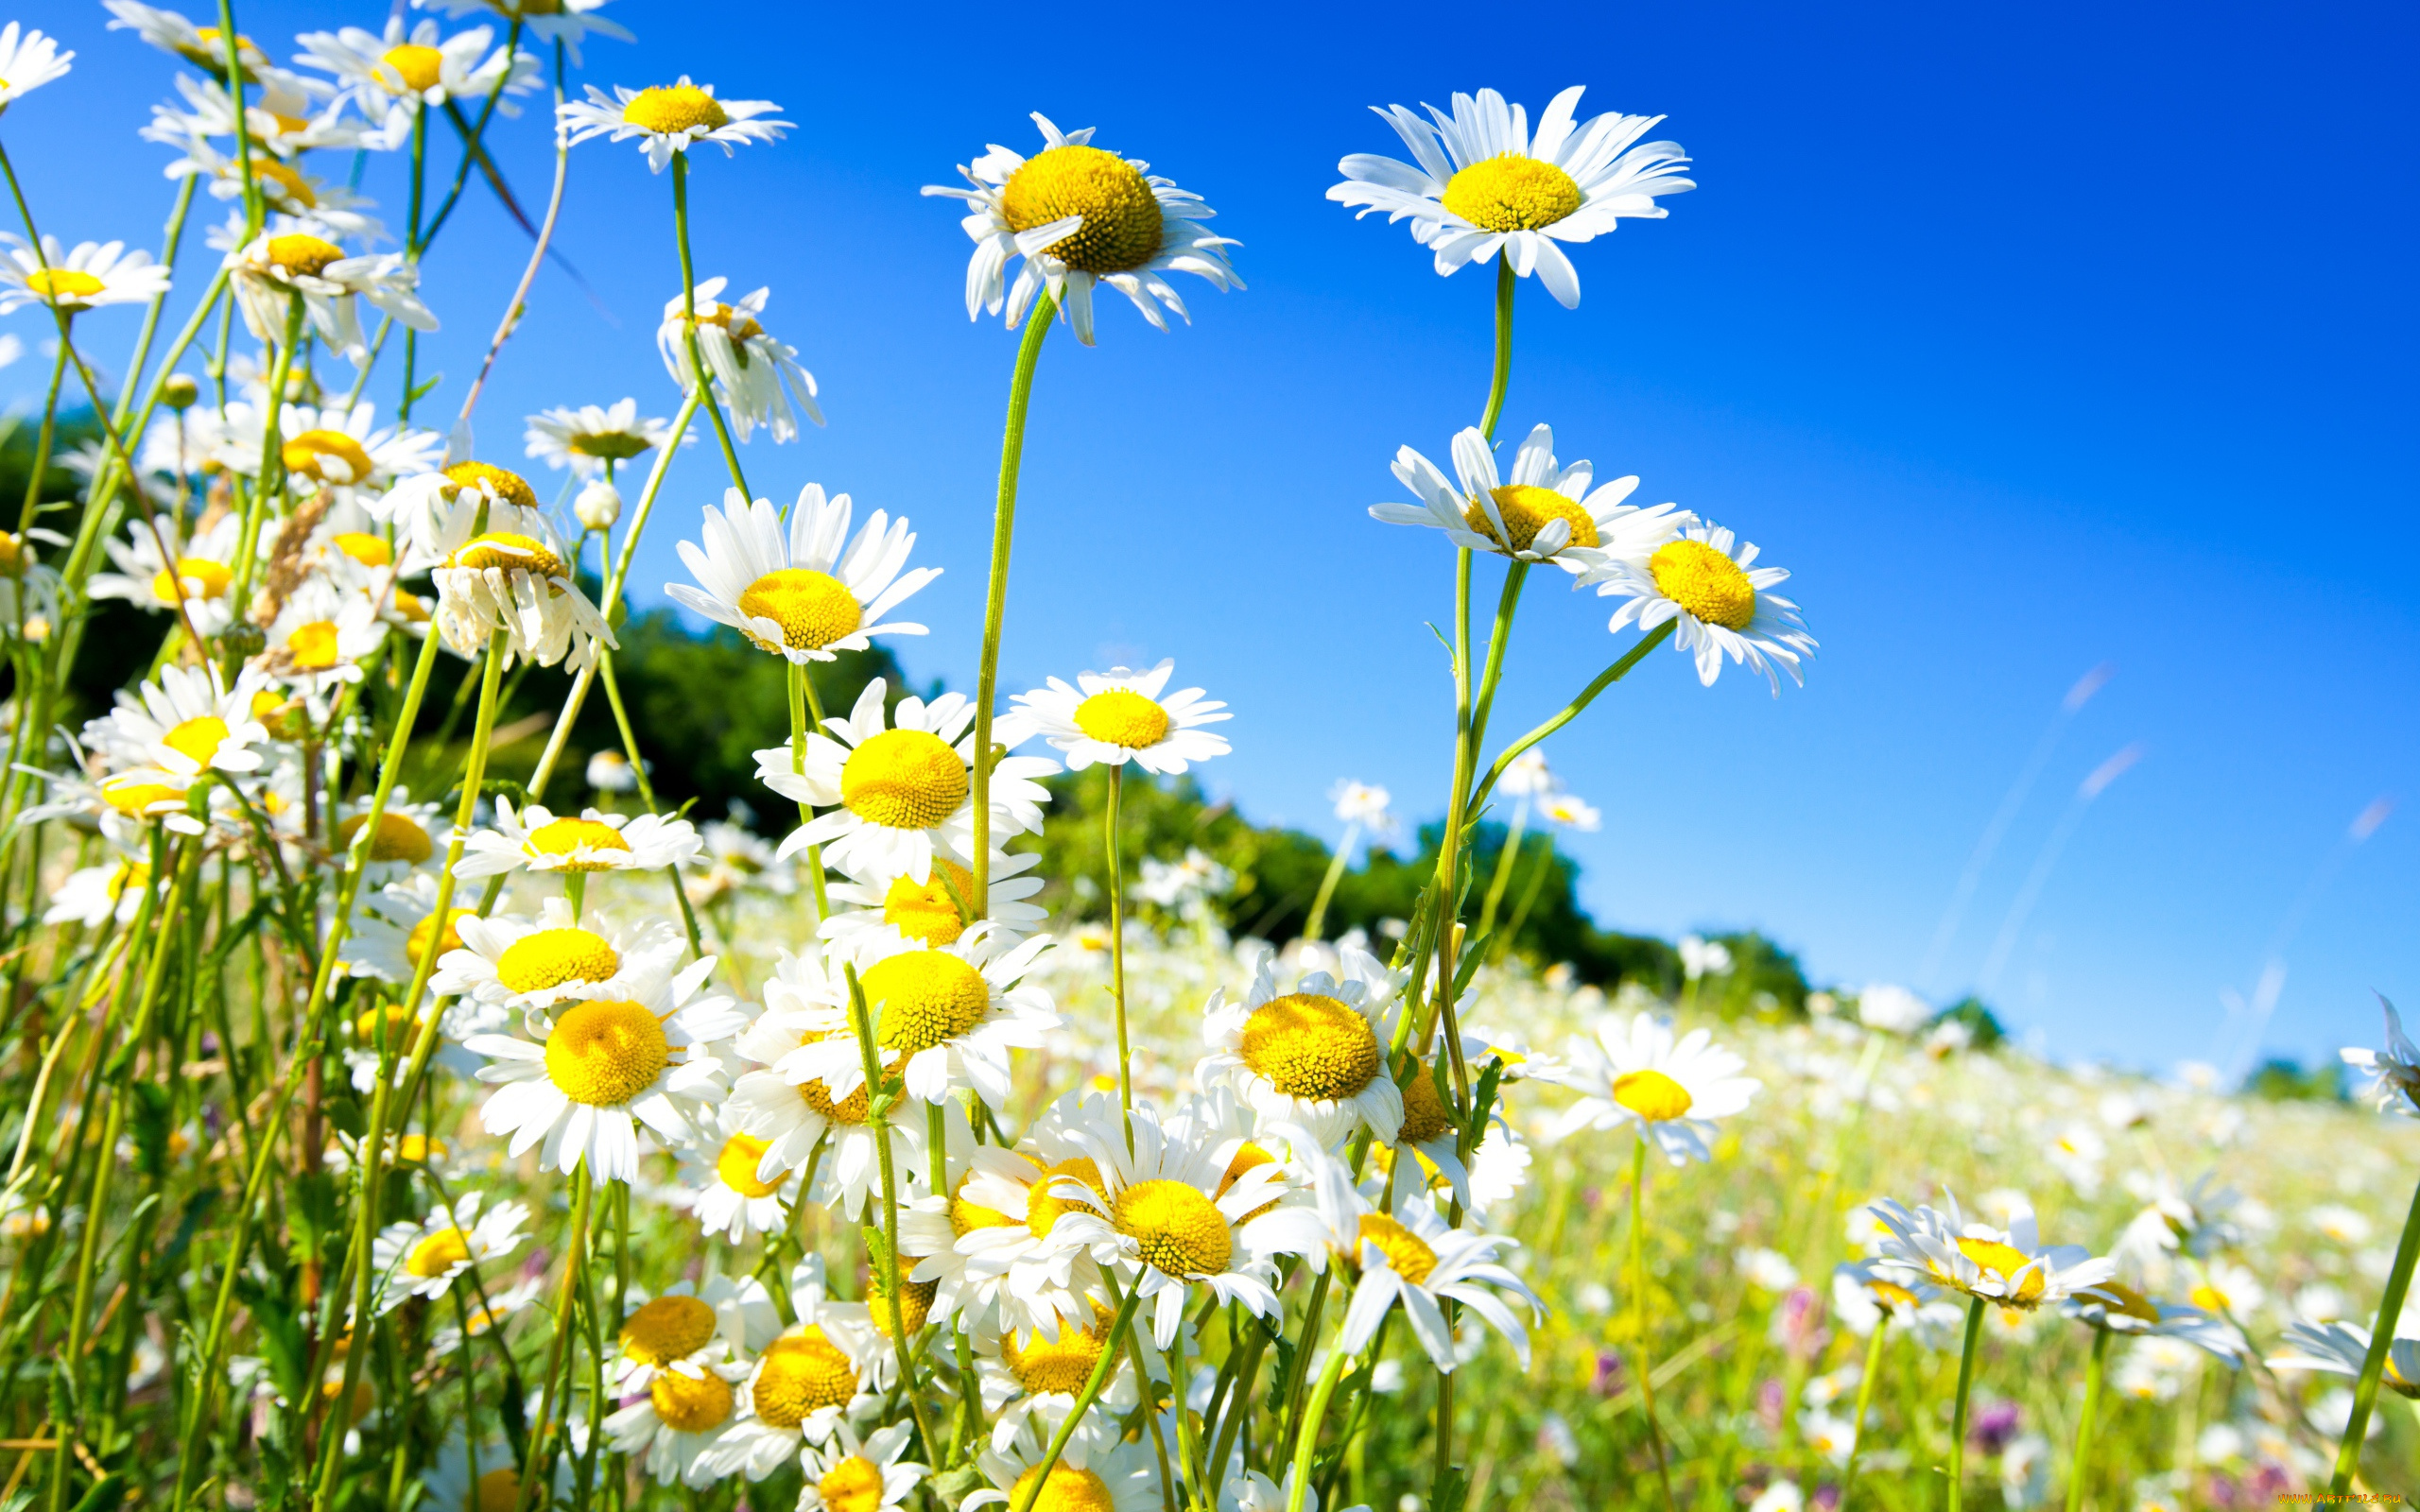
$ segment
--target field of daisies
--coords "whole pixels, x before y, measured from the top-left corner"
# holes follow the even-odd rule
[[[1050,342],[1147,341],[1181,368],[1187,296],[1244,288],[1204,198],[1052,119],[962,122],[970,160],[931,188],[971,241],[965,311],[998,325],[1005,434],[975,688],[923,696],[841,671],[897,644],[938,587],[909,522],[836,479],[772,500],[748,487],[747,454],[822,421],[802,354],[767,325],[769,291],[692,264],[690,218],[733,214],[789,124],[692,77],[588,84],[628,35],[594,0],[423,0],[374,29],[251,36],[227,2],[201,17],[109,0],[111,58],[79,58],[16,21],[0,27],[0,165],[12,192],[0,289],[27,482],[0,544],[8,765],[0,782],[0,1512],[390,1512],[1283,1509],[2226,1507],[2420,1491],[2420,1337],[2401,1337],[2416,1250],[2420,1054],[2387,1008],[2363,1105],[2253,1103],[2211,1089],[2063,1070],[1988,1045],[1895,988],[1718,1015],[1729,957],[1692,940],[1677,1001],[1510,950],[1538,885],[1512,885],[1525,823],[1593,824],[1544,763],[1628,677],[1797,679],[1818,644],[1748,539],[1559,452],[1550,424],[1499,428],[1516,326],[1576,307],[1591,247],[1694,185],[1658,117],[1456,94],[1447,108],[1384,107],[1327,197],[1368,222],[1369,256],[1432,259],[1438,318],[1493,323],[1477,424],[1401,449],[1371,527],[1433,530],[1435,575],[1402,610],[1443,624],[1453,696],[1436,711],[1443,842],[1409,917],[1326,938],[1348,838],[1295,940],[1231,938],[1206,903],[1221,868],[1129,837],[1128,799],[1227,753],[1225,705],[1161,663],[998,686],[1028,403]],[[616,399],[560,374],[562,405],[525,419],[477,413],[553,241],[573,154],[638,151],[660,192],[662,311],[660,391]],[[755,753],[756,822],[696,821],[651,786],[614,668],[632,593],[659,590],[786,680],[788,734]],[[129,185],[120,224],[53,234],[9,154],[43,149],[90,69],[157,70],[166,232]],[[1604,671],[1534,729],[1493,725],[1503,652],[1534,576],[1604,649]],[[466,194],[507,194],[486,144],[551,128],[555,177],[506,256],[444,234]],[[1045,874],[1047,779],[1100,767],[1107,797],[1083,875]],[[427,259],[471,254],[497,273],[488,308],[433,310],[418,291]],[[500,709],[543,697],[544,755],[502,776]],[[629,580],[649,528],[687,570],[667,585]],[[1374,833],[1388,795],[1343,783],[1338,818]],[[575,750],[571,731],[601,703],[622,748]],[[1513,843],[1481,868],[1474,839],[1510,816]],[[135,646],[123,687],[90,671]]]

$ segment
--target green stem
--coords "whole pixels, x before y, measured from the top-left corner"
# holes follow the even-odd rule
[[[1648,1271],[1645,1258],[1644,1189],[1646,1184],[1649,1141],[1642,1132],[1634,1142],[1631,1189],[1631,1284],[1634,1332],[1634,1355],[1641,1399],[1663,1496],[1669,1512],[1677,1511],[1654,1396],[1652,1364],[1649,1347]]]
[[[1512,873],[1525,835],[1530,802],[1525,798],[1517,804],[1484,900],[1478,932],[1483,936],[1491,934]]]
[[[1947,1512],[1960,1512],[1962,1501],[1963,1465],[1971,1388],[1986,1305],[1980,1297],[1970,1297],[1962,1350],[1953,1411],[1946,1503]]]
[[[792,774],[804,775],[807,738],[810,729],[821,726],[821,713],[807,668],[803,663],[789,662],[786,668],[791,733]],[[805,848],[804,868],[808,875],[819,922],[829,915],[825,873],[819,845]],[[813,806],[803,800],[797,804],[801,825],[810,823],[814,816]],[[946,877],[938,865],[934,871]]]
[[[1513,302],[1516,276],[1508,260],[1499,259],[1495,313],[1495,342],[1494,366],[1490,393],[1479,427],[1484,438],[1492,443],[1504,403],[1511,369]]]
[[[1188,1385],[1184,1361],[1184,1324],[1181,1321],[1170,1342],[1168,1359],[1171,1394],[1176,1403],[1174,1415],[1180,1469],[1190,1505],[1207,1512],[1208,1503],[1203,1493],[1201,1473],[1196,1462],[1191,1427],[1192,1414],[1185,1403]]]
[[[1053,297],[1046,291],[1037,295],[1016,357],[1002,445],[977,696],[973,780],[973,903],[979,913],[988,914],[988,885],[991,850],[990,778],[992,765],[994,709],[997,694],[997,671],[1025,430],[1034,373],[1041,348],[1057,312]]]
[[[1513,941],[1519,937],[1523,926],[1542,895],[1545,885],[1554,871],[1554,844],[1551,833],[1541,833],[1540,852],[1529,867],[1529,879],[1493,951],[1493,958],[1500,962],[1507,956]]]
[[[1891,1315],[1887,1310],[1877,1315],[1868,1345],[1851,1425],[1851,1448],[1843,1474],[1841,1496],[1834,1512],[1846,1512],[1856,1487],[1860,1457],[1864,1444],[1864,1428],[1880,1368]]]
[[[1345,870],[1350,851],[1358,835],[1359,825],[1356,822],[1347,825],[1316,894],[1302,932],[1302,938],[1315,942],[1322,937],[1325,916],[1334,893]]]
[[[1139,1288],[1127,1293],[1118,1309],[1095,1366],[1032,1472],[1024,1496],[1018,1499],[1011,1512],[1031,1512],[1048,1483],[1068,1441],[1084,1419],[1117,1366],[1120,1349],[1130,1330],[1140,1296]]]
[[[944,1463],[948,1447],[932,1432],[915,1380],[902,1308],[903,1284],[898,1263],[898,1200],[890,1141],[890,1094],[882,1082],[870,1009],[855,966],[844,963],[844,974],[850,991],[852,1025],[860,1048],[871,1121],[874,1129],[883,1200],[882,1246],[888,1277],[886,1292],[891,1327],[890,1332],[900,1374],[899,1384],[933,1464]]]
[[[564,1373],[572,1329],[573,1306],[585,1255],[594,1181],[585,1155],[573,1172],[572,1211],[566,1231],[565,1269],[558,1297],[541,1405],[516,1502],[517,1512],[531,1512],[533,1492],[545,1480],[547,1435],[551,1426],[559,1376]]]
[[[705,404],[732,479],[745,500],[752,498],[722,410],[711,395],[711,379],[704,367],[697,335],[694,270],[690,247],[686,200],[686,153],[673,153],[671,179],[675,211],[676,232],[683,291],[684,336],[696,390],[705,396]]]
[[[1123,956],[1123,873],[1120,839],[1123,762],[1108,766],[1108,786],[1104,818],[1104,838],[1108,878],[1113,988],[1121,1108],[1126,1117],[1126,1138],[1131,1152],[1132,1142],[1131,1114],[1133,1106]]]
[[[245,507],[228,607],[239,621],[248,613],[253,572],[257,563],[259,533],[271,497],[283,491],[284,476],[281,421],[283,404],[295,352],[299,346],[305,307],[301,294],[289,295],[283,337],[277,349],[264,405],[265,413],[259,472]]]
[[[1288,1478],[1292,1486],[1288,1496],[1288,1512],[1303,1512],[1311,1476],[1311,1465],[1319,1433],[1331,1400],[1351,1357],[1340,1347],[1332,1350],[1328,1363],[1319,1378],[1296,1431]]]
[[[2066,1512],[2081,1512],[2085,1501],[2091,1446],[2102,1390],[2105,1361],[2111,1340],[2111,1330],[2096,1327],[2092,1349],[2088,1361],[2084,1393],[2069,1470],[2070,1480]]]
[[[2350,1491],[2369,1423],[2420,1251],[2420,1188],[2415,1189],[2414,1196],[2382,1295],[2381,1303],[2331,1480],[2331,1493],[2341,1496]]]

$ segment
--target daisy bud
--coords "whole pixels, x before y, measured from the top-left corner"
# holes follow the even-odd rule
[[[623,503],[620,493],[611,482],[598,478],[587,483],[576,497],[574,510],[576,517],[585,528],[597,531],[609,530],[618,520]]]
[[[182,412],[191,407],[200,396],[198,382],[185,372],[174,372],[163,382],[161,388],[162,401],[174,411]]]

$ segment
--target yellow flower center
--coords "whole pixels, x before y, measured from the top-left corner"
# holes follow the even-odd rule
[[[404,43],[382,54],[381,61],[410,92],[423,93],[437,87],[441,77],[443,55],[437,47]]]
[[[425,603],[416,595],[398,587],[392,593],[395,611],[407,623],[426,623],[430,616]]]
[[[858,1383],[856,1370],[847,1354],[827,1339],[821,1329],[810,1324],[797,1333],[778,1338],[767,1349],[752,1390],[757,1418],[779,1428],[795,1428],[811,1413],[827,1406],[844,1406],[856,1396]]]
[[[2127,1316],[2151,1325],[2159,1324],[2160,1316],[2157,1307],[2140,1292],[2115,1281],[2098,1282],[2097,1290],[2116,1299],[2103,1305],[2109,1314]]]
[[[935,857],[930,880],[921,885],[906,873],[893,881],[886,891],[881,916],[884,922],[895,927],[903,936],[934,947],[946,946],[961,936],[966,925],[943,880],[944,871],[960,897],[972,900],[973,877],[967,869],[944,858]]]
[[[1225,1218],[1206,1196],[1188,1182],[1156,1178],[1124,1188],[1116,1198],[1114,1224],[1119,1232],[1136,1240],[1139,1260],[1167,1275],[1181,1278],[1224,1273],[1233,1253],[1233,1239]]]
[[[366,1044],[376,1044],[382,1022],[390,1041],[400,1044],[411,1022],[411,1015],[402,1005],[389,1004],[382,1009],[368,1010],[357,1016],[354,1026],[356,1037]],[[422,1031],[425,1032],[429,1021],[424,1019],[420,1021]]]
[[[667,1427],[684,1433],[702,1434],[722,1426],[733,1417],[734,1394],[729,1383],[710,1369],[694,1378],[667,1370],[655,1376],[648,1385],[649,1398],[659,1418]]]
[[[254,158],[253,166],[257,180],[265,181],[268,188],[268,198],[273,202],[282,201],[287,209],[312,210],[318,207],[318,198],[306,180],[295,169],[271,158]],[[240,164],[231,176],[222,171],[222,175],[240,179]]]
[[[516,994],[541,992],[569,982],[597,982],[611,977],[619,968],[620,956],[609,941],[590,931],[575,927],[537,930],[511,943],[498,958],[496,969],[500,982]]]
[[[1439,1138],[1451,1131],[1454,1126],[1439,1096],[1434,1080],[1426,1065],[1416,1066],[1411,1082],[1402,1089],[1405,1115],[1397,1140],[1399,1144],[1419,1145]]]
[[[1670,541],[1656,549],[1649,563],[1658,592],[1701,621],[1739,631],[1751,624],[1755,609],[1755,592],[1747,576],[1731,558],[1703,541],[1685,539]]]
[[[1085,1331],[1064,1326],[1056,1341],[1038,1334],[1026,1336],[1021,1346],[1015,1333],[1003,1334],[1001,1343],[1002,1362],[1028,1394],[1076,1394],[1081,1390],[1099,1360],[1105,1342],[1103,1326],[1098,1323]]]
[[[1414,1286],[1425,1283],[1438,1263],[1435,1251],[1424,1241],[1393,1217],[1377,1213],[1364,1213],[1357,1220],[1357,1239],[1362,1243],[1376,1247],[1386,1258],[1391,1267]]]
[[[375,535],[360,532],[342,532],[331,538],[331,544],[360,565],[370,568],[383,568],[391,565],[394,559],[392,549],[389,542]],[[294,466],[289,458],[288,467]],[[367,469],[366,455],[363,461]]]
[[[466,1263],[472,1258],[467,1239],[458,1228],[450,1228],[440,1232],[424,1237],[410,1250],[405,1262],[405,1269],[417,1279],[431,1280],[442,1277],[456,1266]]]
[[[101,785],[102,797],[112,808],[130,816],[140,816],[151,805],[158,802],[182,800],[183,795],[180,789],[144,780],[130,775],[107,780]]]
[[[527,834],[524,849],[533,856],[570,856],[580,850],[631,852],[631,847],[618,829],[600,821],[568,816],[554,819]],[[614,868],[618,862],[591,858],[568,862],[562,869],[583,872]]]
[[[464,1512],[514,1512],[519,1504],[519,1486],[516,1470],[510,1465],[483,1472],[478,1479]]]
[[[1624,1073],[1616,1079],[1613,1088],[1614,1101],[1648,1123],[1673,1122],[1685,1116],[1693,1105],[1692,1095],[1677,1080],[1658,1070],[1650,1069]]]
[[[714,325],[722,327],[732,341],[739,346],[735,354],[744,368],[750,357],[743,344],[764,334],[763,328],[752,316],[727,303],[716,301],[709,306],[700,308],[696,318],[698,325]]]
[[[1059,1216],[1067,1211],[1080,1211],[1100,1216],[1100,1210],[1083,1201],[1057,1196],[1049,1191],[1059,1177],[1074,1177],[1107,1200],[1098,1164],[1088,1158],[1076,1157],[1046,1167],[1042,1177],[1028,1190],[1027,1227],[1038,1238],[1046,1238]]]
[[[625,121],[645,130],[664,134],[680,134],[699,129],[719,129],[731,120],[724,107],[703,89],[687,83],[642,89],[627,103],[623,112]]]
[[[1878,1305],[1893,1311],[1911,1310],[1918,1305],[1919,1299],[1911,1290],[1896,1283],[1877,1278],[1867,1280],[1866,1286]]]
[[[482,488],[496,499],[522,508],[536,509],[538,501],[532,487],[523,476],[509,470],[475,460],[465,460],[443,468],[442,474],[459,487]],[[527,538],[493,537],[485,539],[522,540]]]
[[[346,255],[341,249],[320,238],[307,233],[297,232],[272,237],[267,247],[268,262],[292,274],[315,277]]]
[[[828,1086],[820,1079],[810,1079],[797,1088],[803,1101],[811,1111],[830,1122],[850,1125],[865,1125],[871,1119],[870,1089],[862,1085],[847,1098],[836,1103],[831,1096]]]
[[[1576,501],[1552,489],[1527,485],[1497,487],[1490,494],[1511,538],[1511,551],[1527,551],[1542,529],[1552,521],[1562,519],[1571,526],[1567,545],[1594,548],[1600,543],[1594,520]],[[1465,508],[1465,522],[1472,530],[1498,545],[1505,544],[1484,508],[1475,501]]]
[[[432,948],[432,936],[435,936],[434,948],[441,959],[445,953],[464,948],[457,928],[459,919],[475,915],[475,910],[464,908],[448,909],[442,930],[439,929],[439,915],[432,914],[419,921],[408,934],[406,944],[408,957],[416,968],[425,959]]]
[[[2028,1305],[2038,1300],[2047,1286],[2043,1268],[2038,1265],[2027,1271],[2028,1258],[2013,1246],[2001,1242],[1962,1236],[1955,1241],[1961,1252],[1983,1271],[1985,1277],[1996,1277],[2003,1286],[2021,1271],[2025,1274],[2014,1294],[2001,1299]]]
[[[898,1299],[902,1325],[910,1339],[926,1324],[938,1288],[938,1281],[921,1281],[906,1279]],[[887,1276],[881,1270],[871,1273],[867,1299],[871,1317],[875,1331],[886,1338],[893,1337],[890,1314],[890,1293]]]
[[[17,574],[25,562],[24,542],[19,537],[9,532],[0,531],[0,571],[11,575]]]
[[[426,829],[408,816],[389,811],[380,815],[380,822],[369,845],[369,860],[374,863],[403,863],[417,865],[429,859],[433,852],[433,840]],[[338,823],[336,835],[339,849],[349,848],[368,820],[368,814],[357,814]]]
[[[207,766],[232,732],[225,721],[214,715],[204,715],[183,721],[169,730],[164,738],[164,744],[169,748],[184,755],[199,765]]]
[[[571,1100],[595,1107],[625,1104],[653,1084],[669,1061],[670,1045],[655,1014],[637,1003],[615,1001],[584,1001],[568,1007],[555,1022],[545,1043],[544,1061],[549,1080]]]
[[[883,1473],[880,1468],[860,1455],[851,1455],[839,1461],[820,1478],[817,1484],[818,1494],[828,1512],[880,1512],[885,1489]]]
[[[59,303],[79,301],[105,291],[104,280],[83,270],[53,267],[38,269],[25,276],[26,286],[39,297]]]
[[[2206,1282],[2191,1288],[2187,1299],[2192,1305],[2205,1312],[2222,1314],[2230,1309],[2230,1299],[2222,1290]]]
[[[648,1300],[629,1316],[618,1337],[623,1353],[636,1363],[657,1366],[687,1356],[703,1348],[714,1336],[717,1320],[713,1307],[694,1296],[664,1296]]]
[[[121,898],[129,887],[147,884],[149,876],[148,865],[144,863],[128,862],[118,864],[108,880],[107,890],[109,898],[113,902]]]
[[[769,1182],[759,1179],[756,1172],[769,1142],[743,1133],[735,1133],[728,1138],[718,1153],[716,1163],[717,1177],[724,1185],[749,1198],[759,1199],[774,1195],[787,1176],[784,1172]]]
[[[358,439],[341,431],[311,429],[285,440],[281,449],[282,461],[288,472],[324,482],[341,484],[360,482],[369,478],[374,470],[372,461]],[[374,541],[376,537],[362,537]]]
[[[1112,689],[1087,697],[1077,707],[1073,717],[1080,730],[1094,740],[1115,747],[1138,749],[1157,745],[1168,735],[1171,722],[1166,711],[1154,700],[1129,690]]]
[[[446,1153],[444,1144],[421,1134],[406,1134],[398,1140],[396,1147],[397,1158],[405,1162],[423,1163],[433,1158],[441,1160]]]
[[[853,813],[873,824],[894,829],[925,830],[940,826],[964,802],[971,786],[966,762],[938,736],[921,730],[898,729],[880,732],[859,744],[844,762],[841,777],[842,802]]]
[[[942,951],[925,950],[903,953],[875,963],[863,972],[861,980],[866,999],[877,1017],[876,1040],[881,1046],[911,1057],[969,1032],[983,1021],[989,1006],[989,986],[978,971],[961,958]]]
[[[600,459],[626,460],[650,449],[651,443],[644,434],[627,431],[576,432],[565,441],[566,449],[576,455]]]
[[[456,550],[447,559],[448,567],[522,571],[543,578],[568,577],[568,570],[563,560],[537,539],[512,532],[493,532],[476,536]]]
[[[1584,198],[1575,180],[1561,166],[1516,152],[1508,152],[1472,163],[1453,175],[1442,198],[1444,208],[1474,225],[1497,232],[1540,229],[1564,219],[1582,207]]]
[[[997,209],[1011,230],[1022,232],[1075,215],[1083,217],[1080,229],[1044,249],[1070,266],[1096,275],[1131,271],[1151,261],[1163,245],[1162,211],[1146,177],[1117,155],[1090,146],[1071,145],[1050,148],[1028,160],[1013,173],[1000,193]]]
[[[737,608],[749,617],[773,620],[781,627],[782,641],[789,649],[819,650],[855,632],[862,622],[862,609],[856,597],[838,579],[819,571],[786,567],[759,577],[738,595]],[[778,651],[784,648],[752,633],[750,638],[766,650]]]
[[[299,627],[287,637],[286,650],[295,667],[308,671],[324,671],[334,668],[340,661],[337,627],[332,621],[314,621]]]
[[[182,558],[178,560],[174,572],[164,571],[155,576],[152,586],[155,595],[162,603],[174,605],[182,595],[182,584],[188,581],[199,585],[199,592],[190,596],[214,600],[226,594],[232,585],[233,572],[221,563],[205,558]]]
[[[1115,1502],[1107,1485],[1097,1472],[1062,1462],[1053,1465],[1046,1479],[1042,1478],[1043,1466],[1036,1464],[1023,1472],[1015,1482],[1010,1500],[1015,1505],[1028,1508],[1029,1512],[1115,1512]],[[1037,1493],[1033,1485],[1038,1479],[1042,1481]]]
[[[1270,1001],[1250,1014],[1241,1035],[1241,1055],[1246,1065],[1285,1095],[1313,1100],[1340,1100],[1358,1094],[1380,1071],[1380,1051],[1367,1018],[1336,998],[1316,994],[1289,994]]]

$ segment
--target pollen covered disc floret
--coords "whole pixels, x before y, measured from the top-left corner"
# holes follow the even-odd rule
[[[1294,993],[1276,998],[1253,1011],[1242,1032],[1242,1055],[1245,1064],[1288,1095],[1337,1101],[1358,1093],[1378,1073],[1380,1051],[1367,1018],[1332,997],[1314,993]]]
[[[964,802],[971,790],[971,779],[962,759],[937,736],[921,730],[896,729],[881,732],[859,744],[843,762],[840,780],[841,800],[850,811],[869,822],[891,829],[929,830],[938,827]]]
[[[651,1012],[637,1003],[590,1000],[577,1003],[557,1015],[544,1047],[547,1077],[572,1101],[594,1106],[624,1105],[653,1083],[670,1060],[670,1046],[662,1025]]]
[[[997,199],[1002,217],[1012,231],[1024,233],[1073,216],[1083,222],[1079,230],[1040,249],[1075,268],[1096,275],[1128,272],[1146,264],[1159,251],[1164,239],[1160,206],[1144,174],[1121,157],[1089,145],[1072,143],[1045,150],[1013,170]]]

